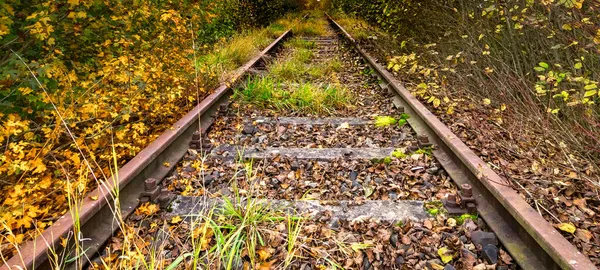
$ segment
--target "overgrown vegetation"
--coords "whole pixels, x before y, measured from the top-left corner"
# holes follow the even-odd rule
[[[417,85],[411,89],[436,107],[452,114],[457,106],[465,106],[465,102],[456,97],[461,93],[471,96],[476,102],[495,110],[495,120],[502,124],[504,111],[508,109],[520,115],[527,115],[537,129],[552,129],[560,133],[550,139],[556,143],[569,143],[581,150],[579,154],[599,156],[600,150],[597,146],[600,142],[599,101],[598,83],[600,79],[597,66],[600,59],[600,27],[595,23],[600,17],[600,3],[593,1],[435,1],[387,1],[335,0],[329,3],[351,15],[341,20],[356,37],[364,43],[376,43],[382,56],[388,60],[388,69],[403,75],[404,80]],[[379,32],[357,20],[353,16],[365,19],[369,23],[377,26],[384,32]]]
[[[163,1],[159,3],[134,1],[28,1],[10,0],[0,3],[0,112],[0,218],[2,238],[0,248],[4,259],[11,256],[15,245],[36,235],[55,221],[56,217],[70,211],[77,216],[76,205],[85,193],[113,175],[109,165],[121,166],[191,108],[229,73],[288,28],[289,20],[278,21],[265,29],[257,29],[295,8],[295,2],[286,0],[268,1],[230,0],[226,1]]]
[[[340,71],[342,65],[339,59],[325,62],[316,62],[312,61],[314,57],[312,49],[316,43],[299,38],[295,38],[285,43],[288,54],[276,60],[269,67],[269,71],[267,75],[251,78],[235,91],[235,97],[241,98],[243,102],[262,108],[272,109],[278,111],[291,111],[303,113],[329,113],[335,109],[341,109],[351,103],[352,97],[349,91],[339,83],[325,82],[334,78],[335,73]],[[315,28],[315,23],[307,22],[305,28]],[[324,83],[315,83],[314,80],[322,80]]]

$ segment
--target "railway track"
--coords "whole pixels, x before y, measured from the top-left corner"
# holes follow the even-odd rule
[[[123,226],[114,217],[114,187],[118,186],[121,213],[136,230],[151,235],[152,242],[168,261],[176,261],[182,251],[168,243],[186,240],[153,228],[193,223],[207,215],[221,215],[227,206],[276,209],[278,218],[298,220],[298,236],[303,242],[292,252],[281,247],[291,239],[266,238],[263,244],[266,258],[289,258],[289,253],[300,255],[286,265],[295,269],[312,269],[318,265],[331,265],[354,269],[439,269],[450,269],[450,264],[467,269],[481,265],[487,269],[596,269],[595,265],[564,238],[478,157],[379,64],[357,45],[344,29],[328,16],[326,34],[318,36],[293,36],[289,30],[238,71],[232,79],[218,89],[121,169],[117,182],[108,181],[86,197],[81,211],[81,232],[87,240],[79,243],[86,259],[74,261],[65,268],[87,267],[110,257],[120,236],[114,234]],[[69,254],[72,243],[60,244],[74,227],[71,217],[66,215],[45,231],[41,237],[22,246],[20,256],[13,257],[1,269],[16,267],[46,269],[53,265],[53,259],[47,256],[50,245],[55,253]],[[302,82],[265,79],[278,71],[299,47],[310,52],[305,65],[320,67],[316,73],[306,70]],[[247,101],[261,85],[279,89],[278,95],[286,95],[288,101],[273,107]],[[308,87],[322,90],[325,97],[321,102],[332,104],[313,110],[304,110],[307,101],[298,96],[289,103],[294,92],[309,91]],[[161,205],[161,211],[145,222],[137,210],[140,202],[151,201]],[[263,230],[289,236],[293,230],[274,217]],[[242,268],[246,262],[242,259],[232,263],[235,268]],[[264,101],[279,98],[266,95]],[[269,267],[284,267],[283,262]],[[289,76],[279,70],[279,77]],[[185,221],[173,221],[180,216]]]

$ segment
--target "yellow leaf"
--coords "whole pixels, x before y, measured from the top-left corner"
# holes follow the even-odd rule
[[[265,247],[266,248],[262,248],[259,250],[257,252],[259,256],[259,260],[261,261],[265,261],[273,255],[274,249],[273,248]]]
[[[87,13],[83,11],[81,11],[77,13],[77,18],[85,18],[87,17]]]
[[[166,167],[170,167],[171,166],[169,162],[165,162],[162,164]]]
[[[183,219],[179,216],[175,216],[171,219],[170,223],[175,224],[180,223],[182,220]]]
[[[576,231],[576,227],[571,223],[562,223],[555,225],[557,228],[561,230],[572,234]]]
[[[595,95],[597,92],[597,90],[588,90],[590,91],[586,91],[584,95],[584,97],[589,97]]]
[[[484,105],[488,105],[491,104],[491,100],[487,98],[485,98],[484,100],[483,98],[483,103]]]
[[[562,27],[563,30],[568,30],[568,31],[572,30],[572,28],[570,24],[563,24]]]
[[[436,98],[435,100],[434,98],[433,105],[436,109],[440,104],[440,102],[441,104],[440,99]]]
[[[146,202],[136,209],[135,214],[138,215],[151,215],[159,211],[159,207],[157,204],[153,204],[149,202]]]
[[[448,263],[453,260],[452,252],[447,249],[446,247],[441,247],[443,248],[438,249],[438,254],[440,257],[443,263]]]
[[[69,0],[67,1],[71,6],[75,6],[79,5],[79,2],[81,1],[77,0]]]

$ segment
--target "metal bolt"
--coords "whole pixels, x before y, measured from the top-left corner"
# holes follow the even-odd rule
[[[462,184],[461,187],[463,194],[466,197],[472,197],[473,195],[472,191],[472,187],[468,184]]]
[[[145,191],[152,191],[156,188],[157,184],[157,180],[153,178],[149,178],[144,181]]]
[[[228,108],[228,105],[226,104],[221,104],[219,108],[219,111],[224,112],[226,112]]]
[[[452,205],[450,206],[455,206],[457,205],[456,196],[455,194],[451,193],[449,195],[448,193],[447,200],[448,204]]]
[[[195,131],[193,134],[192,139],[192,141],[196,141],[200,140],[201,136],[201,133],[199,131]]]

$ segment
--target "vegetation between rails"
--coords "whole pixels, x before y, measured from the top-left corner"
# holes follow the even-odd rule
[[[335,82],[335,73],[340,71],[342,65],[339,59],[317,63],[313,62],[313,53],[314,43],[300,38],[295,38],[285,44],[289,53],[271,64],[267,75],[250,79],[235,91],[235,96],[242,99],[242,101],[261,108],[267,108],[279,111],[290,111],[306,113],[328,113],[335,109],[341,109],[351,104],[352,96],[348,90],[341,85]],[[315,24],[310,22],[303,28],[312,28]],[[317,80],[330,81],[321,83],[307,82]]]

